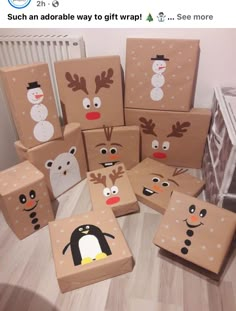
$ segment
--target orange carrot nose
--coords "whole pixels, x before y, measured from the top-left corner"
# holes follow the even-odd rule
[[[154,190],[159,192],[163,192],[163,188],[162,190],[159,186],[155,185],[153,187]]]
[[[38,99],[44,96],[43,94],[39,94],[35,95],[35,98]]]
[[[27,207],[31,207],[35,205],[35,201],[33,200],[31,200],[27,202],[26,205]]]
[[[115,154],[117,155],[110,155],[109,159],[111,160],[115,160],[119,158],[119,155]]]
[[[197,222],[199,220],[197,216],[193,215],[191,217],[191,221],[193,222]]]

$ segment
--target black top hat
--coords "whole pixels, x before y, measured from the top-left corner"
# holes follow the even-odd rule
[[[31,82],[27,84],[30,85],[26,88],[29,89],[27,90],[37,88],[41,87],[41,84],[40,86],[36,80],[35,82]]]
[[[169,60],[167,57],[166,59],[164,55],[156,55],[156,57],[150,59],[153,60],[160,60],[169,61]]]

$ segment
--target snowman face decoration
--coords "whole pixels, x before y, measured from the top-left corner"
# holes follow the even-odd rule
[[[37,81],[35,82],[31,82],[27,88],[28,89],[27,93],[27,97],[28,101],[32,104],[39,104],[43,101],[44,95],[44,94],[40,86]]]
[[[157,60],[153,62],[152,69],[155,73],[159,73],[162,74],[166,69],[166,62],[163,60]]]

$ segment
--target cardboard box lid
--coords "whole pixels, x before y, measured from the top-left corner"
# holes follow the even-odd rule
[[[109,265],[117,261],[132,258],[132,255],[117,221],[114,215],[110,209],[101,209],[103,210],[89,212],[63,219],[60,219],[49,223],[49,228],[52,247],[56,270],[57,278],[61,278],[74,275],[80,272],[86,271],[90,274],[93,269],[99,268],[104,269],[104,274],[106,265]],[[111,255],[109,255],[105,258],[83,265],[74,265],[70,248],[70,245],[63,256],[63,250],[70,241],[73,232],[80,226],[87,226],[92,225],[97,227],[103,232],[114,236],[114,239],[109,237],[105,237],[111,251]]]
[[[225,125],[227,128],[230,139],[233,145],[236,146],[236,87],[217,87],[214,89],[216,98],[217,99],[225,122]]]
[[[236,228],[236,215],[224,209],[216,207],[216,206],[181,193],[174,191],[171,197],[168,208],[162,220],[154,239],[154,244],[202,267],[215,273],[219,272],[230,245]]]
[[[1,172],[0,173],[0,196],[4,196],[17,190],[29,185],[31,183],[33,183],[39,181],[39,180],[44,178],[44,175],[33,165],[28,161],[25,161],[12,167]]]

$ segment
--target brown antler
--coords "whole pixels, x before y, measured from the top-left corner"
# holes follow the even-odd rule
[[[104,125],[103,124],[104,133],[107,141],[109,142],[111,139],[113,130],[113,126],[109,127],[107,127]]]
[[[111,78],[113,76],[113,72],[114,73],[112,68],[109,68],[106,76],[106,71],[102,71],[101,76],[97,75],[95,78],[96,87],[95,94],[97,94],[100,89],[104,87],[105,88],[109,88],[113,81]]]
[[[176,124],[172,125],[172,132],[166,136],[169,137],[182,137],[187,130],[186,127],[188,127],[192,124],[189,122],[183,122],[181,125],[179,121],[177,121]]]
[[[175,168],[175,169],[172,176],[174,176],[172,177],[180,175],[188,171],[188,169]]]
[[[112,174],[109,174],[109,176],[114,186],[116,179],[117,181],[117,179],[122,177],[124,173],[123,169],[120,165],[117,170],[117,173],[115,169],[113,171],[112,169]]]
[[[88,91],[86,85],[86,81],[84,77],[78,78],[80,77],[76,74],[75,73],[72,78],[72,75],[68,72],[66,72],[65,76],[68,82],[69,82],[68,87],[72,89],[73,92],[80,90],[84,91],[88,96]]]
[[[144,123],[142,124],[141,125],[142,130],[143,128],[143,133],[148,134],[150,134],[156,136],[158,135],[154,132],[155,125],[156,124],[152,122],[152,119],[148,120],[146,118],[142,117],[139,118],[139,119],[141,123]]]
[[[96,177],[96,174],[95,173],[91,173],[90,176],[91,179],[89,180],[95,184],[103,184],[104,186],[105,188],[106,186],[106,176],[101,174],[102,173],[98,173]]]

